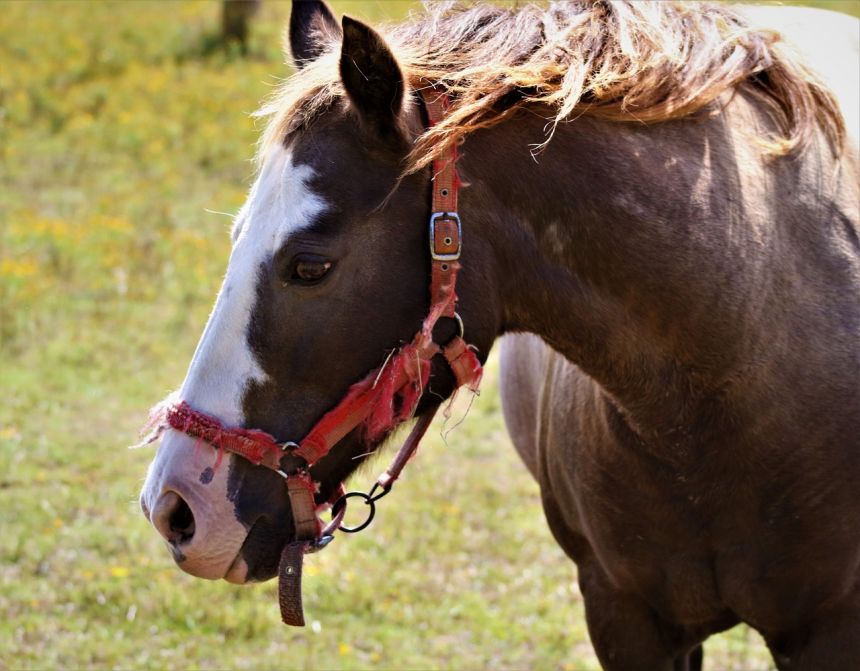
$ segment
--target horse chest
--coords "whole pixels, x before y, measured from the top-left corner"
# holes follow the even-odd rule
[[[543,442],[537,446],[540,466],[537,473],[544,495],[560,512],[559,519],[549,521],[557,537],[576,538],[577,554],[571,553],[580,566],[598,570],[619,590],[640,595],[666,620],[693,625],[724,622],[727,617],[739,616],[762,627],[776,629],[799,622],[820,603],[850,587],[852,558],[859,548],[839,540],[852,537],[844,521],[827,519],[817,507],[835,504],[837,491],[813,500],[796,484],[806,478],[791,471],[780,473],[740,469],[728,455],[707,461],[700,457],[669,464],[622,443],[614,433],[593,419],[599,415],[594,408],[571,414],[561,413],[556,405],[550,415],[543,413]]]
[[[715,562],[711,539],[705,530],[709,516],[705,504],[696,494],[654,473],[646,473],[603,461],[587,463],[584,459],[578,465],[575,476],[561,489],[557,480],[547,488],[565,514],[566,533],[580,535],[586,540],[588,549],[582,558],[584,564],[597,566],[617,589],[642,595],[663,616],[674,621],[697,623],[717,620],[724,616],[726,607],[719,590],[720,578]]]

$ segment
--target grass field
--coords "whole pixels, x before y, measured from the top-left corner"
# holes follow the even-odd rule
[[[279,77],[285,75],[279,37],[290,6],[269,0],[255,23],[251,59],[220,52],[202,56],[218,18],[216,2],[0,2],[0,424],[0,669],[88,668],[517,669],[597,669],[589,644],[573,567],[551,539],[540,511],[537,490],[518,461],[503,428],[491,364],[483,393],[466,421],[444,443],[435,430],[393,495],[384,501],[375,526],[357,537],[344,537],[306,563],[305,597],[309,628],[289,631],[279,623],[274,583],[243,588],[193,579],[180,572],[138,510],[136,498],[152,450],[128,451],[150,405],[181,382],[228,257],[228,216],[240,206],[252,175],[251,157],[259,130],[249,116]],[[770,659],[756,634],[739,627],[707,643],[707,669],[768,669]],[[410,3],[334,2],[336,8],[371,20],[404,15]],[[860,3],[830,3],[844,10],[857,14]]]

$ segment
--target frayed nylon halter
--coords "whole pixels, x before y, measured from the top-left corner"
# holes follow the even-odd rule
[[[456,284],[461,246],[461,226],[457,210],[457,192],[460,185],[455,166],[457,155],[456,146],[452,145],[433,162],[432,212],[429,224],[431,264],[431,309],[412,342],[391,354],[383,364],[352,386],[337,406],[325,414],[299,443],[279,443],[272,435],[260,430],[225,426],[216,418],[193,408],[185,401],[167,400],[153,409],[149,426],[153,429],[143,443],[154,441],[164,430],[173,429],[210,444],[218,450],[216,468],[227,450],[255,464],[270,468],[286,479],[295,528],[295,540],[284,547],[279,568],[279,599],[283,622],[301,627],[304,623],[301,595],[301,575],[303,554],[320,550],[332,541],[334,530],[357,531],[368,525],[374,513],[374,502],[388,492],[417,448],[439,406],[423,413],[391,464],[379,478],[369,494],[357,493],[345,495],[341,483],[330,501],[318,504],[319,483],[313,480],[309,470],[352,430],[362,426],[370,442],[378,440],[398,425],[412,418],[430,377],[431,360],[439,353],[444,356],[456,378],[457,388],[464,386],[477,393],[483,371],[474,350],[462,337],[462,322],[456,312]],[[366,523],[352,529],[341,526],[348,497],[360,496],[372,507]],[[448,95],[431,88],[420,91],[431,126],[443,118],[448,108]],[[456,318],[460,324],[461,333],[441,347],[432,340],[433,328],[441,317]],[[288,472],[281,467],[284,457],[300,457],[304,465]],[[318,514],[331,504],[332,521],[324,525]]]

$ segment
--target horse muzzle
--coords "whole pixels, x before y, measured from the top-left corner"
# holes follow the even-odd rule
[[[222,463],[215,468],[217,452],[211,447],[176,431],[166,431],[148,472],[140,497],[141,511],[163,538],[178,566],[183,570],[195,576],[208,579],[223,579],[241,584],[247,580],[248,567],[240,552],[247,537],[250,526],[242,523],[237,517],[234,504],[228,492],[231,455],[225,455]]]

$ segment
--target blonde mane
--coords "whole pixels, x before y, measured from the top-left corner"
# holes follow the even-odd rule
[[[622,122],[654,123],[689,116],[738,85],[754,92],[780,122],[783,136],[768,139],[768,149],[779,156],[806,146],[820,125],[838,153],[844,139],[844,123],[833,95],[807,69],[781,51],[778,33],[751,29],[730,6],[698,2],[580,1],[508,9],[489,5],[469,6],[450,2],[428,5],[420,16],[379,29],[399,63],[408,87],[413,91],[431,83],[445,87],[452,96],[453,107],[443,122],[425,130],[416,140],[403,170],[406,174],[423,168],[446,145],[477,129],[496,125],[526,105],[547,113],[546,135],[533,148],[540,149],[550,141],[557,125],[582,115]],[[319,35],[326,53],[285,81],[259,114],[270,117],[260,152],[310,124],[312,120],[346,96],[338,74],[340,42],[337,36]]]

